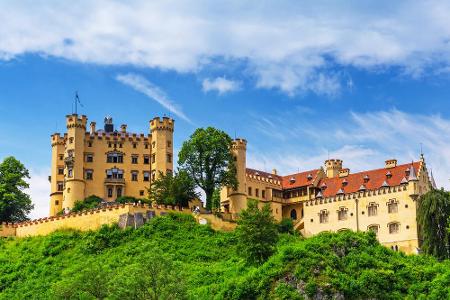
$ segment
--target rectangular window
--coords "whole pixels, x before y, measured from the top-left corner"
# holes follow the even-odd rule
[[[170,163],[172,162],[172,155],[171,154],[167,154],[167,162]]]
[[[64,168],[63,167],[59,167],[58,170],[58,175],[64,175]]]
[[[137,164],[138,162],[138,156],[132,156],[132,164]]]
[[[91,170],[86,170],[85,173],[85,179],[88,180],[92,180],[93,178],[93,171]]]
[[[134,181],[138,181],[138,172],[132,172],[131,175],[131,180]]]
[[[139,192],[140,196],[144,196],[144,190],[140,190]]]
[[[59,205],[59,201],[57,200],[55,200],[55,204],[56,206]]]
[[[262,192],[262,198],[266,199],[265,198],[265,190],[260,191]]]
[[[148,171],[144,171],[143,176],[144,180],[143,178],[144,181],[149,181],[149,179],[150,175]]]
[[[257,187],[255,190],[255,196],[258,197],[259,197],[259,190]]]
[[[371,216],[376,216],[377,214],[377,205],[374,203],[370,203],[368,207],[368,214],[369,218]]]
[[[389,233],[391,234],[395,234],[399,232],[399,223],[392,223],[388,225],[389,227]]]
[[[149,164],[149,156],[145,155],[144,158],[144,164]]]
[[[59,191],[63,191],[64,190],[64,186],[63,182],[58,182],[57,185],[57,190]]]
[[[320,223],[327,223],[328,221],[328,212],[326,210],[322,210],[319,214]]]
[[[121,187],[117,187],[116,193],[117,197],[121,197],[122,195],[122,188]]]
[[[338,211],[338,220],[343,221],[341,220],[346,220],[347,218],[347,209],[343,207],[341,207]]]
[[[73,170],[74,169],[70,168],[68,170],[68,177],[71,178],[73,177]]]
[[[92,142],[90,140],[88,143],[88,147],[92,147]]]
[[[397,213],[398,211],[398,204],[396,200],[394,199],[390,199],[388,203],[388,213]]]
[[[113,189],[112,188],[108,188],[107,190],[108,196],[108,198],[111,198],[113,195]]]
[[[107,156],[107,163],[123,163],[123,155],[120,153],[108,153]]]
[[[146,150],[147,148],[148,150],[148,144],[146,142],[144,146]]]
[[[64,156],[63,155],[59,155],[59,160],[63,160]]]
[[[93,162],[93,154],[86,154],[85,158],[86,162]]]
[[[252,188],[250,187],[248,187],[248,196],[252,196]]]
[[[137,143],[133,143],[133,148],[137,148]]]
[[[167,146],[169,149],[172,145],[172,142],[171,141],[167,141]]]

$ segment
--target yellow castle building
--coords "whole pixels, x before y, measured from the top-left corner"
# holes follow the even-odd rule
[[[165,174],[173,171],[173,142],[174,120],[168,117],[154,118],[149,122],[149,134],[128,132],[125,124],[121,125],[119,130],[115,130],[112,118],[107,116],[104,120],[104,128],[96,130],[96,122],[91,122],[87,131],[87,117],[83,115],[72,114],[66,116],[66,122],[67,132],[62,135],[58,133],[51,135],[52,152],[50,181],[51,185],[50,204],[50,216],[54,216],[59,212],[63,210],[67,212],[73,207],[75,202],[95,194],[106,201],[113,201],[122,196],[129,196],[139,198],[147,197],[147,190],[150,186],[151,182],[157,178],[161,172]]]
[[[434,180],[428,173],[423,154],[418,161],[399,165],[395,159],[387,160],[382,168],[355,173],[351,173],[349,169],[343,167],[343,161],[338,159],[327,159],[324,167],[284,176],[279,175],[275,169],[270,173],[246,167],[246,152],[247,140],[237,139],[233,141],[232,151],[236,158],[238,189],[223,188],[221,192],[221,206],[224,213],[236,219],[240,211],[246,208],[248,199],[258,200],[261,204],[268,203],[276,220],[280,221],[285,217],[293,220],[295,229],[307,237],[326,231],[339,231],[343,230],[364,231],[373,230],[382,244],[394,250],[417,254],[420,246],[420,239],[416,222],[417,202],[420,196],[435,187]]]

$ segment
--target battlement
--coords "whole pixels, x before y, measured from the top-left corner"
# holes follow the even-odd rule
[[[168,117],[163,117],[162,119],[159,117],[154,117],[150,122],[150,129],[152,133],[155,130],[167,130],[173,132],[174,130],[174,120]]]
[[[326,174],[328,178],[330,178],[338,176],[340,171],[341,171],[343,163],[343,161],[339,159],[329,159],[325,161]]]
[[[232,148],[235,149],[241,149],[245,150],[246,149],[247,141],[245,139],[239,138],[237,138],[233,140],[232,144]]]
[[[75,127],[77,128],[81,128],[86,129],[87,120],[87,116],[85,115],[78,116],[77,114],[72,114],[70,115],[66,115],[66,121],[67,129]]]
[[[55,134],[51,135],[51,146],[53,147],[57,145],[63,145],[65,144],[65,140],[64,136],[61,136],[60,133],[53,133]]]

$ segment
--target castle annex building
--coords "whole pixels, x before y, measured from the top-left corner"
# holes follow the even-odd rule
[[[150,121],[148,134],[127,132],[127,125],[121,125],[119,130],[115,130],[112,118],[105,118],[103,129],[96,129],[96,122],[91,122],[87,131],[87,117],[83,115],[72,114],[66,116],[67,133],[62,134],[56,133],[51,136],[52,153],[51,174],[50,217],[63,210],[70,211],[76,201],[82,200],[91,195],[96,195],[107,201],[112,201],[121,196],[130,196],[138,198],[146,197],[152,181],[159,177],[160,171],[164,174],[173,171],[173,142],[174,120],[166,117],[160,118],[156,117]]]
[[[232,218],[237,218],[238,213],[247,207],[247,199],[257,199],[261,204],[266,203],[270,204],[275,219],[279,221],[285,218],[291,218],[294,222],[294,227],[307,237],[325,231],[339,231],[343,230],[364,231],[371,230],[375,232],[380,242],[394,250],[399,250],[409,253],[417,253],[420,243],[416,219],[417,203],[420,196],[435,187],[433,178],[429,176],[423,155],[417,161],[399,165],[395,159],[387,160],[382,168],[355,173],[351,173],[348,168],[343,168],[343,160],[333,159],[326,160],[324,167],[290,175],[280,176],[275,169],[270,173],[247,168],[246,163],[246,139],[235,139],[232,150],[236,158],[238,189],[224,188],[221,192],[221,206],[223,211],[230,214]]]

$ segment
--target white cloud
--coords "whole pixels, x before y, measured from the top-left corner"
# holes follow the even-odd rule
[[[237,81],[230,80],[225,78],[226,77],[218,77],[214,79],[205,78],[202,83],[202,88],[204,92],[217,91],[219,95],[222,95],[226,93],[236,91],[240,89],[240,83]]]
[[[400,163],[406,163],[413,160],[418,160],[422,144],[428,169],[432,169],[438,185],[450,188],[449,176],[450,164],[450,140],[446,138],[450,133],[450,120],[437,115],[410,114],[397,110],[363,113],[350,113],[342,116],[342,119],[332,121],[324,119],[318,119],[313,123],[309,120],[303,122],[289,113],[277,116],[270,121],[254,120],[254,128],[271,139],[282,141],[283,146],[278,149],[258,149],[249,143],[248,165],[269,170],[275,167],[285,174],[308,169],[321,167],[327,157],[343,159],[345,165],[355,172],[367,169],[383,167],[385,159],[397,158]],[[280,128],[289,128],[284,138],[280,137]]]
[[[142,93],[151,99],[155,100],[157,102],[165,108],[187,122],[191,123],[191,120],[187,117],[179,106],[170,99],[168,97],[165,92],[155,85],[143,77],[137,74],[130,73],[126,74],[120,74],[116,76],[116,79],[124,84],[125,84]]]
[[[446,1],[421,2],[417,1],[378,1],[375,5],[355,1],[346,6],[332,1],[297,2],[259,2],[223,1],[134,1],[128,2],[99,0],[63,2],[5,1],[0,2],[0,59],[9,59],[25,53],[37,53],[47,56],[55,56],[81,62],[111,65],[131,64],[136,66],[195,73],[214,66],[216,59],[225,60],[229,64],[244,64],[242,75],[255,80],[258,87],[279,89],[289,94],[308,91],[332,96],[341,90],[341,75],[335,75],[332,70],[337,66],[347,66],[370,70],[381,70],[394,66],[413,77],[424,76],[429,68],[444,69],[450,65],[450,49],[447,44],[450,37],[450,3]]]
[[[30,178],[29,182],[30,188],[24,192],[28,192],[30,196],[35,207],[31,213],[30,218],[34,219],[38,218],[47,217],[49,213],[50,189],[50,184],[48,180],[48,176],[50,173],[50,169],[42,170],[30,169]]]

